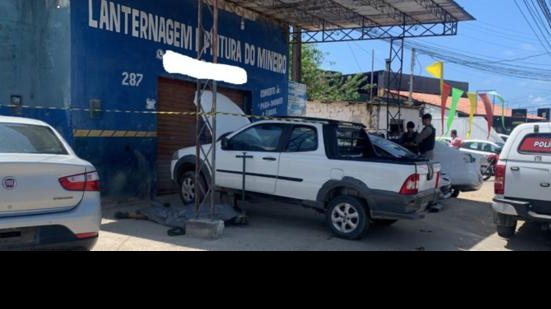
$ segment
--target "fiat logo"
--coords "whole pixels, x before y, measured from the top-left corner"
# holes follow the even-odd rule
[[[5,177],[2,181],[2,187],[6,190],[13,190],[16,188],[17,184],[17,182],[15,178],[13,177]]]

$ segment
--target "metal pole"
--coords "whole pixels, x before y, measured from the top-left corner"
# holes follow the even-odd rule
[[[211,216],[214,217],[215,213],[216,179],[216,153],[217,131],[217,81],[213,80],[212,90],[213,94],[211,115],[212,119],[212,160],[211,164],[212,168],[211,187],[210,198]],[[218,18],[219,20],[218,11],[218,0],[213,0],[213,26],[211,38],[211,43],[213,50],[213,64],[218,62],[219,47],[218,49]]]
[[[370,84],[373,85],[374,81],[374,68],[375,56],[375,52],[373,48],[372,50],[372,56],[371,73]],[[374,89],[370,88],[370,103],[373,99],[373,90]]]
[[[295,82],[300,83],[302,82],[302,39],[301,35],[302,29],[297,26],[293,26],[293,42],[292,51],[293,55],[292,64],[292,78]]]
[[[201,203],[200,196],[199,197],[201,191],[200,172],[202,163],[201,156],[201,118],[200,114],[201,110],[202,84],[200,80],[197,80],[197,91],[196,124],[196,153],[195,176],[194,191],[195,189],[195,201],[196,215],[198,218]],[[198,12],[197,10],[198,18],[198,24],[197,47],[197,59],[201,60],[202,56],[204,39],[203,36],[203,27],[202,0],[198,0]]]
[[[387,140],[389,138],[390,126],[390,84],[391,76],[390,78],[391,70],[391,59],[387,59],[386,62],[386,87],[385,87],[387,92],[386,97],[387,95],[386,114],[386,135]],[[391,45],[392,47],[392,43],[391,41]]]
[[[412,52],[411,65],[410,81],[409,90],[409,101],[412,102],[413,102],[412,98],[413,90],[414,74],[415,66],[416,65],[415,60],[416,51],[417,50],[413,49],[410,51]]]

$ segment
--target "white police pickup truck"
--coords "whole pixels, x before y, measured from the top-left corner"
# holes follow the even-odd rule
[[[382,154],[376,152],[363,125],[322,119],[292,118],[293,122],[279,120],[254,122],[221,137],[217,141],[216,181],[218,189],[238,195],[242,187],[242,156],[244,152],[250,157],[246,163],[246,192],[251,194],[280,198],[325,212],[330,230],[340,237],[350,239],[360,239],[372,223],[391,224],[400,219],[414,219],[423,218],[427,206],[436,200],[440,166],[411,156],[407,152],[402,155]],[[171,167],[172,178],[179,184],[183,203],[192,203],[196,196],[194,181],[195,177],[196,151],[194,146],[177,151],[174,155]],[[201,171],[201,179],[208,184],[212,171],[204,167]]]
[[[496,167],[495,184],[495,196],[493,204],[494,216],[498,234],[502,237],[507,238],[514,236],[518,219],[522,220],[541,223],[545,228],[549,228],[551,221],[551,123],[531,123],[521,125],[515,128],[508,139],[501,153],[499,162]]]

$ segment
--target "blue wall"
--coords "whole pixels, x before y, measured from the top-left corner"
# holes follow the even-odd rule
[[[159,76],[186,79],[182,76],[171,76],[163,70],[159,53],[170,49],[196,58],[197,5],[195,0],[164,0],[150,1],[128,0],[107,1],[97,0],[72,0],[71,5],[71,100],[72,108],[88,108],[90,99],[100,100],[102,109],[113,109],[137,111],[147,110],[146,101],[157,100],[157,85]],[[238,88],[251,93],[252,112],[256,114],[285,115],[287,111],[288,74],[286,64],[288,56],[287,34],[285,29],[267,22],[244,20],[245,29],[241,29],[241,17],[220,10],[220,36],[235,39],[234,49],[223,50],[220,62],[240,66],[247,70],[249,78],[248,84]],[[90,161],[99,169],[106,194],[124,195],[147,194],[143,191],[154,187],[154,183],[141,187],[144,177],[153,174],[156,158],[156,138],[87,138],[74,139],[75,150],[81,157]],[[73,129],[86,130],[157,131],[156,115],[118,113],[103,113],[93,120],[88,112],[72,111],[71,118]],[[271,66],[259,62],[259,52],[273,55],[286,67]],[[126,73],[144,75],[139,85],[131,82],[129,78],[125,80],[129,85],[122,85]],[[254,50],[256,58],[252,64],[245,60],[246,55],[245,46],[255,45],[247,51]],[[177,40],[171,31],[165,31],[164,42],[161,28],[175,29],[175,20],[180,26],[179,36]],[[210,28],[211,13],[205,8],[206,28]],[[190,41],[180,39],[191,33]],[[241,54],[237,53],[237,43],[241,49]],[[154,182],[154,175],[149,180]]]
[[[23,109],[17,116],[31,117],[46,121],[60,131],[70,143],[72,136],[69,113],[61,109],[69,107],[71,98],[70,81],[70,10],[67,0],[53,1],[4,0],[0,2],[0,105],[9,105],[11,95],[21,96],[24,105],[33,107],[38,106],[55,107],[61,110],[49,110]],[[0,107],[0,115],[14,115],[12,108]]]

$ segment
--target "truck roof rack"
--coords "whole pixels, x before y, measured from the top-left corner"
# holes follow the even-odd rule
[[[294,116],[281,116],[276,118],[281,119],[286,119],[293,120],[291,119],[300,120],[314,122],[318,122],[326,124],[333,124],[335,125],[340,124],[344,124],[348,125],[366,127],[363,125],[364,124],[345,121],[331,119],[321,118],[312,117]]]

